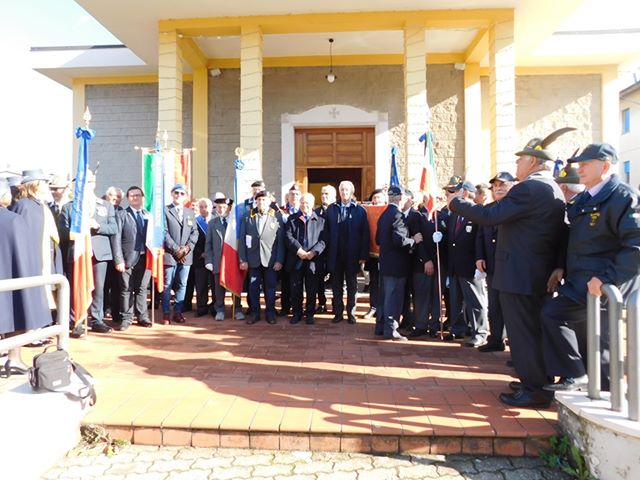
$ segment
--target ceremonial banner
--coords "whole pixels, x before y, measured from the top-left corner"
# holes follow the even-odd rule
[[[420,189],[422,193],[429,196],[425,200],[425,205],[431,217],[435,207],[435,198],[436,194],[439,190],[433,146],[433,136],[432,132],[427,132],[421,136],[419,140],[424,143],[424,161],[420,184]]]
[[[95,137],[95,132],[87,128],[77,128],[76,136],[79,140],[79,153],[71,215],[70,238],[74,243],[73,272],[73,306],[76,324],[83,321],[87,318],[87,311],[92,301],[92,292],[94,288],[94,282],[92,264],[92,249],[89,223],[91,211],[88,207],[89,198],[85,194],[88,169],[88,141]]]
[[[145,175],[144,179],[145,191],[145,208],[151,213],[148,221],[146,241],[145,243],[148,251],[146,268],[150,270],[153,278],[154,278],[159,292],[163,292],[164,273],[163,269],[165,217],[164,212],[164,207],[165,203],[164,194],[165,189],[164,182],[165,178],[163,168],[164,158],[159,152],[151,153],[144,153],[143,165],[145,166]]]
[[[396,158],[397,149],[394,145],[391,150],[391,162],[390,177],[389,186],[394,186],[392,185],[400,186],[400,183],[397,169]]]
[[[242,160],[238,159],[235,163],[234,190],[234,203],[229,213],[226,233],[224,240],[221,263],[220,274],[220,284],[226,289],[230,291],[237,296],[241,296],[246,271],[240,270],[239,265],[239,256],[238,251],[240,226],[244,213],[244,205],[238,196],[238,178],[239,172],[244,168],[244,164]]]
[[[363,205],[367,212],[368,220],[369,224],[370,238],[370,256],[375,257],[379,257],[379,247],[376,243],[376,239],[377,227],[378,220],[381,215],[387,207],[387,205]]]

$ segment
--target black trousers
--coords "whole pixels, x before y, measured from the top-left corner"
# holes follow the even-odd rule
[[[466,278],[453,275],[450,279],[451,313],[450,331],[458,336],[463,336],[467,328],[470,328],[472,338],[480,338],[484,339],[488,335],[487,308],[487,302],[483,282],[474,278]]]
[[[318,276],[309,266],[310,261],[304,261],[301,268],[290,272],[292,303],[292,312],[294,317],[302,318],[303,309],[303,287],[306,294],[306,302],[305,315],[307,319],[313,319],[315,312],[315,308],[318,285]]]
[[[120,273],[115,269],[115,265],[113,261],[109,261],[106,274],[104,292],[104,309],[109,308],[111,312],[112,318],[115,322],[119,322],[122,320],[120,316],[120,301],[121,297],[120,278]]]
[[[130,325],[133,321],[134,312],[138,314],[139,322],[149,321],[147,302],[147,292],[151,276],[151,270],[146,269],[146,257],[142,254],[137,263],[120,274],[120,314],[123,325]]]
[[[530,295],[516,294],[500,291],[499,298],[504,315],[506,328],[510,343],[511,354],[516,372],[525,389],[531,392],[543,393],[542,387],[553,380],[546,374],[542,350],[542,331],[540,319],[540,315],[543,305],[548,299],[548,295]]]
[[[199,314],[203,313],[207,313],[209,302],[209,293],[215,301],[215,294],[212,282],[211,272],[203,266],[198,266],[196,267],[192,267],[192,270],[195,270],[194,275],[194,280],[196,293],[197,311]]]
[[[433,321],[433,317],[430,318],[434,293],[433,285],[437,279],[434,275],[429,276],[422,272],[415,272],[414,270],[412,280],[415,326],[417,330],[423,331],[428,329],[435,330],[439,328],[438,320]]]
[[[193,296],[195,287],[195,269],[193,265],[190,269],[187,279],[183,308],[183,311],[186,312],[192,311]]]
[[[343,296],[343,286],[346,282],[347,298],[347,313],[355,316],[356,304],[357,282],[357,271],[347,271],[344,267],[344,263],[338,261],[335,269],[331,274],[331,279],[333,295],[333,311],[334,315],[339,316],[343,315],[345,308]]]
[[[490,334],[487,340],[488,344],[493,346],[502,345],[505,339],[505,334],[504,319],[499,299],[499,292],[492,287],[493,275],[487,275],[488,299],[488,317],[490,329]]]
[[[371,257],[368,263],[369,269],[369,298],[370,308],[379,308],[379,287],[380,283],[379,266],[379,260]]]
[[[325,280],[326,274],[326,266],[323,260],[319,266],[320,261],[316,264],[318,281],[317,296],[319,305],[326,306],[327,300],[325,292],[326,288],[326,284]]]
[[[587,330],[586,326],[587,312],[586,305],[578,303],[563,295],[559,295],[552,299],[543,307],[541,316],[543,337],[543,351],[546,371],[549,376],[571,377],[575,378],[587,373]],[[609,390],[609,365],[610,361],[609,342],[609,331],[608,312],[605,304],[601,302],[601,327],[600,338],[601,360],[601,390]]]

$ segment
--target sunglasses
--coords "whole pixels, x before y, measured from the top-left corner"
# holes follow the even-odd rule
[[[182,196],[186,195],[186,192],[180,191],[174,191],[173,194],[175,195]]]

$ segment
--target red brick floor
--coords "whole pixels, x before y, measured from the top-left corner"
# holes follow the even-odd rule
[[[548,437],[556,433],[556,409],[538,411],[502,407],[497,397],[514,378],[512,370],[505,366],[509,353],[480,353],[457,342],[426,341],[393,343],[373,337],[373,321],[359,321],[357,325],[330,323],[330,315],[317,315],[315,325],[291,325],[282,317],[275,326],[263,321],[251,326],[236,320],[214,321],[210,316],[198,318],[188,315],[186,324],[143,328],[133,325],[125,332],[108,335],[91,334],[87,339],[69,341],[71,354],[97,378],[98,403],[85,418],[85,424],[105,424],[115,436],[143,444],[159,444],[357,451],[459,453],[536,454]]]

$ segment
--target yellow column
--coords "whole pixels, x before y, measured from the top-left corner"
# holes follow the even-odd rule
[[[205,66],[193,70],[193,147],[195,147],[192,157],[192,185],[194,198],[208,196],[208,96],[208,70]]]
[[[489,87],[490,97],[490,120],[491,172],[507,170],[512,172],[515,168],[514,161],[516,128],[515,123],[515,58],[514,35],[514,24],[513,19],[493,24],[489,30],[489,45],[490,79]]]
[[[85,83],[74,79],[72,83],[73,106],[72,119],[73,123],[72,128],[73,136],[71,157],[72,159],[72,168],[71,175],[74,176],[76,172],[78,159],[78,140],[75,135],[76,127],[84,127],[84,122],[83,115],[87,105],[86,104]]]
[[[159,39],[159,58],[158,121],[160,132],[168,131],[168,147],[179,151],[182,147],[182,106],[183,86],[182,82],[183,72],[182,58],[178,42],[178,35],[176,31],[161,32]]]
[[[464,72],[464,103],[465,125],[465,178],[475,183],[486,182],[489,178],[491,174],[491,166],[489,152],[482,149],[482,140],[481,136],[482,130],[481,99],[480,68],[479,63],[467,63]]]
[[[405,106],[406,144],[406,172],[404,176],[399,172],[401,182],[414,191],[418,191],[424,160],[424,146],[419,140],[420,136],[426,132],[429,115],[427,99],[425,26],[406,24],[404,32],[404,84]]]
[[[240,76],[241,87],[240,100],[240,145],[243,150],[244,169],[239,180],[238,190],[240,195],[248,194],[248,184],[257,179],[262,179],[263,103],[262,73],[263,65],[262,47],[263,41],[261,28],[257,25],[251,25],[241,27]]]
[[[613,65],[605,68],[601,75],[601,141],[609,143],[617,149],[619,148],[620,132],[620,111],[618,73],[617,66]]]

